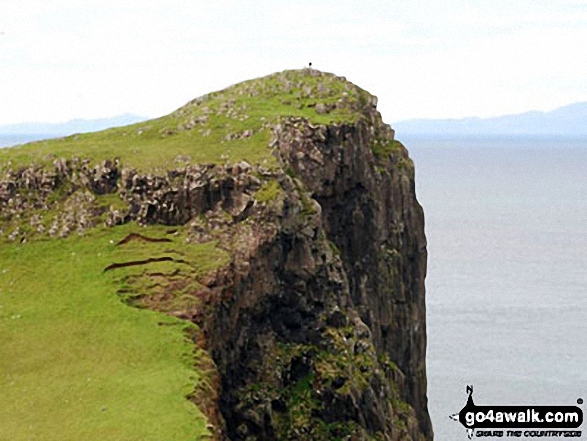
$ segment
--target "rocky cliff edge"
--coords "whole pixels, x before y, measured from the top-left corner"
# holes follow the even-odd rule
[[[426,395],[426,320],[425,299],[426,247],[423,212],[415,197],[413,163],[390,127],[382,122],[375,97],[340,77],[308,69],[278,73],[196,99],[167,117],[118,129],[22,146],[0,152],[0,233],[2,240],[33,247],[36,241],[79,235],[90,240],[99,229],[130,228],[116,245],[141,244],[144,255],[130,255],[103,268],[104,273],[117,275],[120,297],[131,305],[155,310],[194,323],[188,334],[201,355],[195,367],[203,376],[188,398],[206,415],[211,438],[237,440],[432,440]],[[207,244],[226,258],[193,257],[187,250],[191,244]],[[163,224],[165,230],[152,235],[150,227]],[[166,263],[164,270],[153,271],[154,265]]]

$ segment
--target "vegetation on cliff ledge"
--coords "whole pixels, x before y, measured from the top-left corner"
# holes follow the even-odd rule
[[[167,116],[129,126],[34,143],[0,150],[0,391],[0,439],[23,440],[174,441],[219,438],[218,392],[220,382],[199,325],[213,309],[227,300],[217,283],[216,277],[229,279],[238,265],[249,265],[250,251],[277,235],[278,223],[272,219],[290,216],[284,235],[293,235],[296,227],[310,240],[327,240],[319,225],[321,207],[290,166],[275,150],[275,135],[287,124],[295,125],[296,143],[308,132],[325,133],[327,126],[370,122],[370,161],[380,161],[392,155],[400,169],[409,161],[402,145],[393,140],[393,132],[379,120],[374,121],[376,98],[341,77],[309,69],[283,72],[245,82],[199,97]],[[327,425],[315,414],[329,411],[312,388],[332,389],[332,400],[351,405],[367,389],[379,390],[379,382],[385,383],[392,377],[381,370],[370,336],[357,338],[350,324],[348,330],[327,329],[322,337],[327,345],[288,344],[275,351],[277,371],[287,372],[296,356],[312,358],[301,377],[289,386],[251,385],[247,392],[267,389],[269,395],[280,392],[275,422],[280,439],[289,439],[312,422],[322,439],[335,439],[354,434],[368,434],[356,421],[340,422],[334,414]],[[341,252],[333,242],[323,242],[330,257],[322,262],[331,271],[340,266]],[[307,275],[316,269],[309,253],[320,252],[316,247],[297,256],[313,265],[288,271]],[[401,406],[409,406],[396,397],[396,406],[386,414],[401,415]],[[377,168],[385,174],[386,163]]]

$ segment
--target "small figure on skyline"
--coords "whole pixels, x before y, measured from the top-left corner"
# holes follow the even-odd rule
[[[312,62],[309,62],[309,67],[311,70],[312,66]]]

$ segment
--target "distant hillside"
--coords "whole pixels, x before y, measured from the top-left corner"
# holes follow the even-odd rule
[[[19,136],[43,134],[49,137],[70,135],[76,133],[84,133],[102,130],[113,127],[128,125],[146,120],[147,118],[132,114],[124,114],[118,116],[107,118],[89,120],[83,119],[76,119],[60,123],[31,122],[0,126],[0,136],[6,136],[19,135]]]
[[[429,135],[462,136],[561,136],[580,137],[587,136],[587,101],[568,105],[548,112],[532,111],[520,114],[503,116],[491,118],[436,119],[416,119],[400,121],[393,124],[399,138],[403,135]]]

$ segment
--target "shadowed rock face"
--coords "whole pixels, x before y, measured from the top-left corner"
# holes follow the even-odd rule
[[[306,171],[303,163],[292,161],[292,165],[308,184],[309,189],[322,208],[325,234],[340,249],[343,266],[348,279],[350,302],[360,315],[362,321],[370,328],[376,350],[389,355],[406,376],[406,389],[403,396],[415,409],[420,418],[422,431],[428,434],[430,423],[426,416],[427,411],[425,362],[426,334],[424,283],[426,271],[426,245],[423,212],[415,197],[413,170],[412,166],[397,166],[409,158],[402,147],[377,171],[368,147],[373,141],[368,138],[372,126],[360,124],[356,127],[345,127],[329,129],[323,142],[313,146],[297,146],[296,151],[320,152],[324,166],[318,170]]]
[[[224,280],[226,302],[216,312],[214,319],[206,324],[212,355],[223,375],[223,394],[221,405],[230,439],[331,439],[348,435],[355,439],[432,439],[432,431],[427,409],[425,357],[426,344],[424,286],[426,255],[423,214],[414,194],[413,169],[403,146],[386,158],[377,158],[371,150],[372,125],[314,127],[302,121],[291,121],[277,131],[275,143],[281,162],[293,177],[282,175],[283,199],[278,211],[265,215],[272,228],[267,234],[258,236],[244,247],[249,255],[245,268],[236,261]],[[310,405],[306,408],[295,408],[301,394]]]
[[[361,111],[361,118],[354,124],[313,125],[304,119],[287,118],[273,128],[272,152],[280,166],[271,169],[246,163],[219,165],[192,165],[168,171],[165,176],[144,175],[113,160],[93,166],[81,160],[55,161],[53,170],[36,166],[6,172],[0,178],[0,206],[2,210],[1,234],[10,240],[26,240],[29,234],[64,236],[103,224],[111,226],[127,223],[176,225],[187,229],[189,242],[215,241],[232,256],[228,265],[198,277],[199,289],[192,294],[204,303],[172,313],[199,325],[200,332],[193,340],[211,356],[216,387],[208,398],[197,394],[191,399],[208,414],[216,439],[256,440],[432,440],[432,429],[427,409],[425,355],[426,343],[425,300],[426,245],[423,212],[415,197],[413,166],[404,147],[393,139],[393,130],[382,122],[373,96]],[[116,195],[117,204],[101,204],[103,195]],[[43,222],[43,214],[59,207],[51,222]],[[162,304],[150,302],[147,306],[167,312]],[[18,229],[23,218],[30,227],[26,232]],[[127,240],[154,240],[136,234]]]

